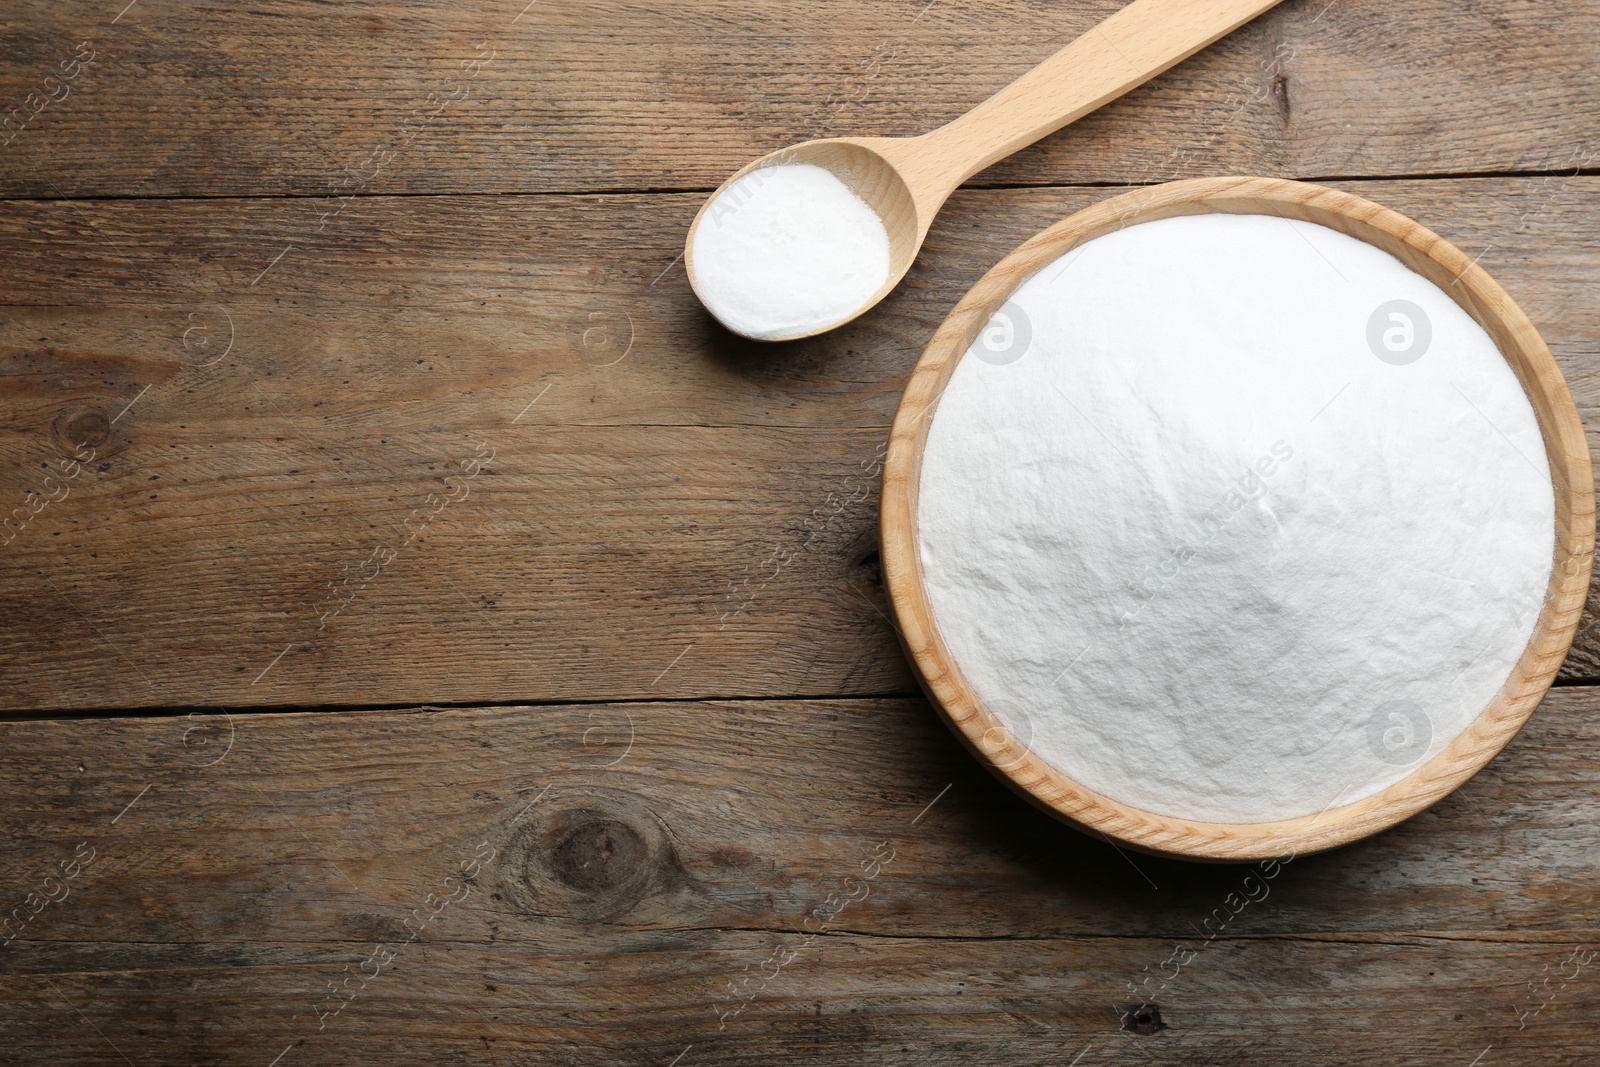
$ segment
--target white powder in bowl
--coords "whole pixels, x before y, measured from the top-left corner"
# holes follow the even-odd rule
[[[705,209],[692,243],[694,289],[709,311],[729,329],[755,339],[783,338],[831,328],[867,305],[890,277],[890,246],[887,232],[878,214],[826,168],[808,164],[786,164],[755,170],[729,185]]]
[[[1529,640],[1554,560],[1554,494],[1532,405],[1489,336],[1437,287],[1377,248],[1327,228],[1274,217],[1210,214],[1130,226],[1076,248],[1022,285],[960,360],[932,416],[919,486],[920,553],[935,623],[978,697],[1039,757],[1083,786],[1149,812],[1216,822],[1259,822],[1310,815],[1370,795],[1403,778],[1467,727],[1493,698]]]

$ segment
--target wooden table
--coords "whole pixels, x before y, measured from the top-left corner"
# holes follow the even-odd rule
[[[1318,180],[1395,206],[1477,255],[1544,331],[1591,426],[1600,394],[1600,11],[1592,0],[1293,0],[1114,105],[983,174],[949,204],[905,285],[879,309],[837,334],[783,347],[742,343],[713,327],[692,297],[677,255],[703,194],[749,157],[812,135],[921,132],[963,110],[1116,8],[1117,0],[473,3],[10,0],[0,35],[2,307],[0,311],[0,499],[12,517],[0,557],[0,850],[8,925],[0,928],[0,1059],[49,1064],[773,1064],[1593,1064],[1600,1056],[1600,737],[1600,631],[1589,617],[1556,690],[1505,753],[1459,792],[1392,833],[1276,869],[1266,897],[1240,902],[1246,868],[1158,862],[1066,830],[1018,801],[963,752],[917,694],[888,619],[875,544],[877,458],[908,370],[952,303],[1000,255],[1047,224],[1128,185],[1227,172]]]

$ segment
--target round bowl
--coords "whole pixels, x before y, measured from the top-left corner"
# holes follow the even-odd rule
[[[1594,482],[1583,428],[1566,384],[1549,350],[1529,320],[1496,282],[1459,249],[1409,218],[1349,193],[1281,179],[1229,177],[1189,180],[1136,190],[1098,203],[1046,229],[1007,255],[968,292],[934,335],[907,385],[892,428],[883,474],[881,549],[889,594],[903,642],[924,690],[958,737],[989,768],[1031,802],[1067,822],[1153,854],[1208,861],[1241,861],[1302,855],[1335,847],[1392,827],[1438,801],[1487,764],[1514,736],[1543,697],[1567,653],[1586,599],[1595,544]],[[1274,215],[1329,227],[1382,249],[1446,292],[1489,334],[1515,373],[1534,408],[1549,462],[1555,501],[1555,545],[1547,593],[1531,637],[1501,689],[1464,732],[1406,777],[1369,797],[1313,815],[1273,822],[1223,823],[1185,820],[1132,807],[1085,788],[1035,755],[980,701],[941,638],[925,588],[918,547],[917,502],[923,452],[934,409],[956,366],[982,328],[1023,282],[1076,246],[1123,227],[1180,215],[1213,212]]]

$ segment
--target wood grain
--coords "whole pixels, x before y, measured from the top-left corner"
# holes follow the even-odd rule
[[[918,139],[923,150],[922,167],[941,199],[971,176],[1131,91],[1276,6],[1279,0],[1133,0],[970,110]]]
[[[8,372],[0,381],[0,516],[37,503],[73,444],[92,444],[96,457],[0,551],[0,705],[21,708],[294,705],[904,693],[913,691],[877,580],[875,463],[910,367],[956,299],[1007,250],[1110,189],[959,192],[942,214],[906,284],[874,312],[836,334],[783,347],[742,343],[712,326],[674,262],[699,197],[363,198],[316,229],[336,200],[16,202],[0,206],[0,241],[9,271],[0,329]],[[1589,177],[1350,183],[1343,186],[1412,216],[1458,244],[1505,285],[1549,341],[1582,413],[1600,407],[1600,265],[1583,250],[1600,240],[1600,180]],[[1569,662],[1568,677],[1596,676],[1600,645],[1591,609]],[[497,459],[464,484],[459,478],[485,442]],[[318,625],[358,585],[354,602]]]
[[[1258,901],[1231,905],[1251,870],[1128,856],[1045,818],[987,776],[920,700],[673,703],[26,721],[0,724],[0,788],[10,800],[0,819],[6,907],[23,904],[74,851],[94,856],[0,953],[0,1038],[19,1061],[59,1063],[150,1062],[245,1063],[340,1063],[389,1047],[399,1061],[670,1063],[761,1063],[802,1049],[825,1062],[923,1063],[1007,1054],[1005,1062],[1060,1063],[1092,1044],[1084,1063],[1465,1064],[1492,1042],[1498,1062],[1586,1063],[1600,996],[1584,968],[1519,1032],[1519,1014],[1541,1004],[1528,989],[1597,937],[1600,743],[1590,728],[1600,690],[1555,690],[1519,737],[1484,772],[1425,814],[1369,841],[1281,866]],[[359,973],[380,945],[395,955],[321,1031],[329,984]],[[1148,991],[1166,1030],[1125,1032],[1117,1010],[1138,1007],[1129,985]],[[484,858],[469,888],[445,882],[474,851]],[[807,917],[854,897],[831,921]]]
[[[1122,6],[1118,0],[842,4],[829,0],[703,0],[692,5],[591,0],[558,4],[350,1],[333,17],[315,0],[272,0],[239,7],[190,0],[71,10],[46,0],[9,3],[0,56],[0,106],[18,108],[87,39],[98,58],[0,154],[0,193],[16,196],[155,196],[368,193],[534,192],[713,188],[737,168],[771,150],[812,137],[921,134],[966,111]],[[986,183],[1153,182],[1229,172],[1305,178],[1572,170],[1600,154],[1600,101],[1592,91],[1592,72],[1600,62],[1600,13],[1586,0],[1517,0],[1492,5],[1420,0],[1398,6],[1337,0],[1292,0],[1140,89],[979,178]],[[461,79],[483,45],[495,56],[467,82]]]

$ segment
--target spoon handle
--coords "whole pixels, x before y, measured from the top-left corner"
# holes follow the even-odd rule
[[[1279,0],[1135,0],[979,105],[937,130],[915,139],[923,173],[941,180],[950,191],[977,172],[1135,88],[1274,6]]]

